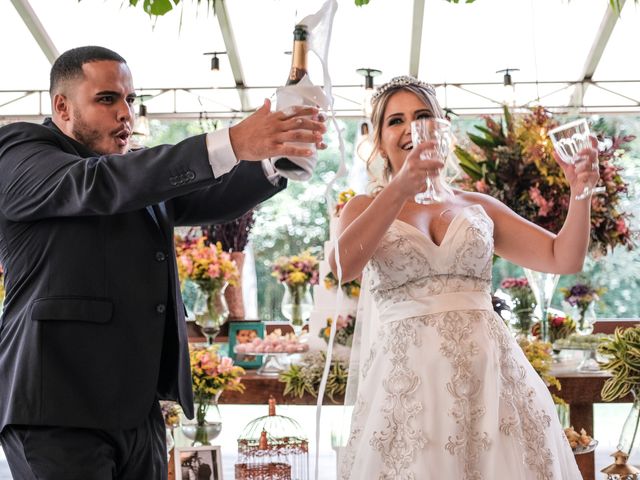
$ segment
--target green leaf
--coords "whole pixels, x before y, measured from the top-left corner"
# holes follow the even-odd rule
[[[174,7],[174,3],[170,0],[144,0],[144,6],[143,4],[144,11],[150,15],[155,16],[161,16],[172,10]]]
[[[361,6],[365,5],[369,3],[369,0],[355,0],[355,5],[357,6]]]
[[[478,146],[485,149],[492,149],[496,146],[494,141],[471,133],[466,134],[472,142]]]
[[[454,153],[459,160],[461,168],[474,180],[479,180],[482,176],[482,169],[477,162],[473,156],[468,152],[459,146],[455,146]]]

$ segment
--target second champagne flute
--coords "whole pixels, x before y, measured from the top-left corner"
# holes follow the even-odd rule
[[[552,141],[555,150],[565,163],[574,164],[585,161],[584,156],[581,152],[588,150],[595,150],[592,144],[592,138],[588,124],[585,119],[580,119],[555,128],[549,131],[548,134]],[[575,197],[578,200],[589,198],[593,193],[602,193],[607,190],[603,187],[595,188],[586,184],[583,191]]]
[[[429,141],[434,143],[434,151],[426,151],[420,155],[422,160],[434,160],[438,159],[445,163],[450,152],[452,144],[452,139],[451,124],[446,120],[438,118],[421,118],[411,122],[411,133],[413,146]],[[425,191],[417,194],[415,198],[416,203],[423,204],[428,204],[437,203],[443,201],[445,197],[452,194],[450,188],[444,184],[441,175],[441,169],[434,174],[428,173],[426,183],[427,187]]]

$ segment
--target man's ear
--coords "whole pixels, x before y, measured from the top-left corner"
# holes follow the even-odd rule
[[[64,121],[69,121],[71,113],[70,110],[70,104],[66,96],[62,94],[58,93],[54,95],[53,104],[53,114],[57,117]]]

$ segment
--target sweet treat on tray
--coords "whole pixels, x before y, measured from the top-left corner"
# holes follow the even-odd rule
[[[580,433],[576,432],[572,425],[571,427],[565,428],[564,431],[568,441],[572,449],[576,449],[578,447],[588,447],[594,439],[587,434],[584,428],[580,430]]]
[[[596,334],[584,335],[573,334],[563,339],[559,339],[554,342],[554,348],[559,349],[583,349],[588,350],[593,349],[594,351],[601,342],[611,339],[611,335],[600,333]]]
[[[307,351],[309,347],[307,343],[303,343],[292,333],[283,335],[281,329],[277,329],[268,335],[264,339],[256,338],[251,343],[237,344],[234,349],[236,354],[255,354],[278,353],[298,353]]]

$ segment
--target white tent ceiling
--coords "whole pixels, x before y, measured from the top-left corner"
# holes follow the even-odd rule
[[[329,60],[337,113],[346,116],[361,116],[364,96],[363,77],[356,73],[357,67],[377,68],[384,73],[375,79],[377,85],[396,75],[410,73],[437,85],[439,101],[459,114],[495,111],[506,95],[498,69],[518,68],[512,75],[517,106],[536,102],[563,111],[574,105],[585,111],[640,112],[640,62],[636,59],[640,41],[640,6],[628,0],[619,17],[610,11],[607,0],[477,0],[472,4],[451,4],[443,0],[372,0],[368,6],[356,7],[353,0],[340,0],[334,24]],[[69,48],[90,44],[106,46],[123,55],[130,65],[138,92],[155,96],[146,102],[151,117],[234,117],[256,108],[285,81],[289,67],[293,24],[322,5],[322,0],[216,0],[216,15],[206,9],[206,1],[182,0],[180,7],[153,22],[140,8],[128,7],[128,0],[0,0],[0,119],[37,118],[50,112],[47,90],[50,59]],[[227,50],[228,54],[221,57],[221,70],[215,79],[204,52]],[[319,64],[310,56],[310,75],[317,84],[322,80]]]

